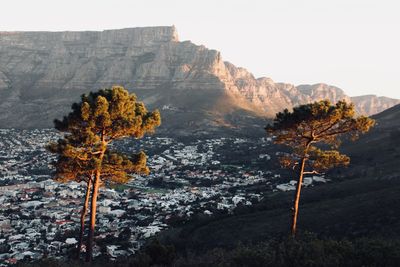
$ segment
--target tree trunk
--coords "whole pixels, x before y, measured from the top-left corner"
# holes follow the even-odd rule
[[[78,246],[77,257],[78,260],[80,257],[81,248],[83,243],[83,239],[85,223],[85,220],[87,212],[90,194],[91,185],[91,181],[92,177],[90,177],[87,182],[87,185],[85,199],[83,207],[81,212],[80,223],[81,224],[80,231]]]
[[[90,219],[89,230],[86,249],[86,262],[92,262],[93,242],[94,234],[96,218],[97,203],[98,191],[100,183],[100,170],[97,170],[95,176],[92,192],[91,206],[90,215]]]
[[[102,144],[101,152],[99,158],[100,166],[98,166],[95,172],[95,177],[93,183],[93,187],[91,201],[91,210],[90,219],[89,232],[87,241],[86,256],[86,262],[91,262],[93,257],[93,241],[95,228],[96,218],[97,202],[99,186],[100,186],[101,171],[102,169],[101,165],[107,148],[107,144],[105,141],[105,131],[103,128],[101,135],[101,146]]]
[[[304,168],[305,168],[306,157],[303,157],[301,160],[300,168],[299,173],[295,195],[293,208],[291,232],[292,237],[295,237],[296,233],[297,222],[298,214],[299,207],[300,195],[303,179]]]

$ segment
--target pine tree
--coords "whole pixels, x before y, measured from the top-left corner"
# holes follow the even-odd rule
[[[53,163],[56,169],[54,179],[60,182],[66,182],[73,181],[86,183],[85,195],[80,217],[80,232],[78,240],[77,254],[77,258],[79,258],[82,245],[85,225],[85,220],[87,213],[90,195],[90,191],[92,184],[94,172],[95,170],[88,153],[81,149],[82,144],[81,141],[76,140],[75,135],[69,134],[54,143],[50,143],[47,147],[49,151],[58,155],[57,161]]]
[[[81,179],[87,176],[87,190],[81,216],[81,226],[86,213],[89,198],[88,196],[91,188],[91,199],[89,233],[87,245],[86,261],[92,261],[92,249],[95,226],[98,191],[101,185],[107,186],[116,183],[123,183],[129,180],[129,173],[135,172],[148,173],[145,154],[142,152],[130,158],[115,151],[109,150],[109,145],[115,140],[129,137],[140,138],[147,133],[153,133],[156,127],[160,125],[161,119],[158,111],[148,112],[143,103],[137,101],[136,96],[119,86],[115,86],[110,89],[102,90],[82,96],[80,102],[72,104],[72,111],[61,120],[55,120],[55,128],[65,133],[64,138],[57,143],[50,146],[50,150],[58,154],[58,159],[56,165],[57,178],[64,181]]]
[[[296,231],[301,189],[304,175],[309,174],[318,174],[331,168],[343,165],[345,166],[350,163],[350,157],[339,153],[338,148],[341,142],[340,137],[343,135],[349,137],[353,140],[357,139],[361,133],[366,133],[374,124],[374,120],[364,116],[355,117],[354,104],[349,104],[344,101],[339,101],[333,106],[329,101],[325,100],[295,107],[292,112],[287,109],[277,114],[273,124],[266,127],[267,132],[274,137],[274,143],[289,146],[293,151],[280,158],[280,162],[283,167],[291,168],[298,171],[297,184],[292,212],[292,218],[291,233],[294,238]]]

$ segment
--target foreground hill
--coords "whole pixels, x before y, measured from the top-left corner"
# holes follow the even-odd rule
[[[319,236],[340,239],[375,238],[385,240],[395,239],[400,240],[400,216],[398,212],[398,207],[400,184],[400,168],[399,164],[400,152],[400,104],[386,111],[375,116],[377,123],[375,129],[364,136],[355,143],[345,143],[342,149],[352,157],[352,163],[348,169],[343,169],[327,174],[332,181],[326,184],[304,189],[302,195],[298,229],[315,233]],[[264,199],[260,204],[250,207],[239,209],[232,215],[217,216],[192,222],[185,226],[166,233],[163,240],[172,240],[176,247],[183,251],[204,251],[219,247],[233,248],[239,243],[247,244],[260,242],[289,234],[290,210],[293,198],[293,192],[276,192],[266,194]]]
[[[357,142],[351,143],[344,143],[343,148],[343,152],[349,154],[352,159],[352,167],[347,170],[346,175],[355,175],[360,174],[377,179],[399,179],[400,175],[400,168],[399,164],[400,156],[400,104],[372,117],[376,120],[377,125],[367,134],[361,137]]]
[[[209,132],[221,126],[226,129],[245,128],[260,132],[265,123],[264,119],[269,118],[282,109],[325,98],[335,101],[342,98],[349,99],[341,89],[323,84],[296,86],[290,84],[276,83],[268,78],[255,78],[251,73],[228,62],[224,62],[219,52],[187,41],[180,42],[175,27],[147,27],[95,32],[0,32],[0,128],[14,127],[19,128],[51,127],[53,119],[67,113],[72,102],[77,100],[82,93],[119,84],[135,92],[151,108],[160,108],[164,119],[162,128],[169,133],[173,132],[183,134]],[[370,115],[383,110],[399,102],[399,100],[367,96],[353,99],[360,112]]]

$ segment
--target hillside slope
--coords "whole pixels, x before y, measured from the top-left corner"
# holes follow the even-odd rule
[[[332,182],[318,186],[306,188],[302,191],[298,229],[302,231],[310,231],[322,236],[337,238],[357,238],[368,237],[388,239],[393,238],[400,239],[400,215],[398,211],[400,183],[400,168],[399,164],[400,156],[400,104],[374,117],[377,121],[377,127],[354,143],[347,142],[343,144],[343,151],[351,156],[352,162],[348,169],[338,169],[328,174]],[[168,232],[163,236],[164,240],[171,240],[180,250],[189,251],[207,250],[217,247],[233,247],[240,243],[255,243],[267,240],[273,237],[288,235],[291,217],[290,210],[293,198],[293,192],[266,193],[263,201],[257,205],[236,210],[234,215],[218,216],[190,223],[182,227]]]
[[[400,176],[400,168],[399,164],[400,160],[400,104],[372,117],[376,120],[376,125],[370,132],[363,136],[355,143],[345,142],[342,149],[344,153],[348,154],[352,158],[351,162],[352,166],[346,173],[346,175],[354,175],[359,174],[377,179],[398,179]]]

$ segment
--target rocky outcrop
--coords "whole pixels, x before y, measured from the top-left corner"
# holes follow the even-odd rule
[[[333,102],[336,102],[343,99],[349,102],[353,102],[355,106],[358,113],[365,115],[373,115],[381,112],[400,103],[400,100],[386,97],[379,97],[375,95],[368,95],[352,97],[347,96],[343,90],[334,86],[323,84],[317,84],[313,85],[301,85],[297,86],[300,92],[310,97],[309,101],[314,101],[322,99],[328,99]]]
[[[248,71],[223,61],[219,52],[187,41],[180,43],[175,27],[146,27],[96,32],[0,32],[0,128],[9,127],[27,128],[36,127],[51,127],[53,118],[58,118],[67,113],[72,102],[78,100],[80,95],[89,91],[109,87],[116,84],[122,85],[136,93],[150,108],[160,108],[163,116],[163,127],[167,129],[188,128],[198,131],[221,125],[233,128],[252,118],[260,118],[271,117],[280,110],[327,97],[333,101],[344,98],[349,99],[339,88],[321,84],[296,86],[282,83],[276,83],[268,78],[256,78]],[[394,105],[397,100],[367,97],[352,99],[362,113],[371,114]]]
[[[398,104],[400,104],[400,100],[386,97],[379,97],[375,95],[364,95],[366,96],[361,96],[351,97],[351,100],[355,105],[357,109],[360,114],[364,114],[371,115],[379,113],[394,106]]]
[[[328,99],[332,102],[336,102],[340,100],[345,100],[348,102],[352,101],[351,100],[349,96],[347,96],[343,90],[334,86],[329,85],[321,83],[320,84],[308,85],[301,85],[297,86],[297,87],[301,93],[309,97],[309,101],[315,101],[323,99]]]

